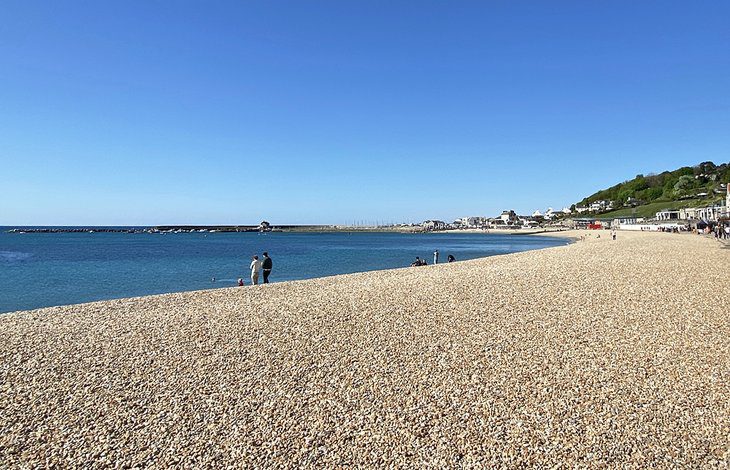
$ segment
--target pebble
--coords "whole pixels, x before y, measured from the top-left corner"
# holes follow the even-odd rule
[[[450,264],[356,274],[294,282],[107,301],[0,315],[0,460],[4,467],[307,467],[534,466],[711,467],[728,465],[730,423],[730,317],[728,313],[730,252],[704,236],[619,232],[617,240],[591,238],[566,246]]]

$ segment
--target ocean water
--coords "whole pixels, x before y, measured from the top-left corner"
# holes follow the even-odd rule
[[[441,263],[451,254],[462,260],[566,244],[566,240],[556,238],[491,234],[319,233],[175,233],[161,234],[139,233],[7,233],[8,227],[0,228],[0,312],[5,312],[125,297],[235,286],[239,276],[250,284],[248,267],[252,255],[268,251],[275,265],[270,280],[276,282],[408,266],[417,255],[432,264],[434,250],[439,249]]]

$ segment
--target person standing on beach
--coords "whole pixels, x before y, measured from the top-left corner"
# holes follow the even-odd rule
[[[273,263],[267,252],[264,252],[263,255],[264,259],[262,264],[263,272],[263,283],[269,283],[269,276],[272,270]]]
[[[438,264],[439,258],[439,251],[437,250],[433,253],[434,257],[434,264]]]
[[[262,266],[262,262],[258,258],[258,256],[254,255],[250,264],[252,285],[258,285],[259,273]]]

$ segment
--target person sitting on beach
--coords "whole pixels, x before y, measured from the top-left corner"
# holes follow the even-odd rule
[[[447,258],[448,263],[450,263],[456,261],[455,257],[451,254],[449,254]]]
[[[420,257],[416,257],[414,262],[410,265],[413,267],[417,266],[421,266],[422,264]]]
[[[259,273],[261,269],[262,264],[257,255],[252,256],[252,261],[250,265],[251,273],[251,280],[253,285],[258,285]]]
[[[244,286],[244,282],[242,278],[240,278],[237,280],[238,286]]]

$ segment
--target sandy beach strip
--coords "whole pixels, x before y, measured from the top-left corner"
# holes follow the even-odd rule
[[[0,460],[4,467],[102,467],[106,466],[265,467],[554,465],[587,466],[720,466],[728,464],[730,440],[730,251],[709,238],[684,234],[620,233],[616,242],[605,232],[567,246],[450,264],[366,273],[285,283],[109,301],[0,315]]]

